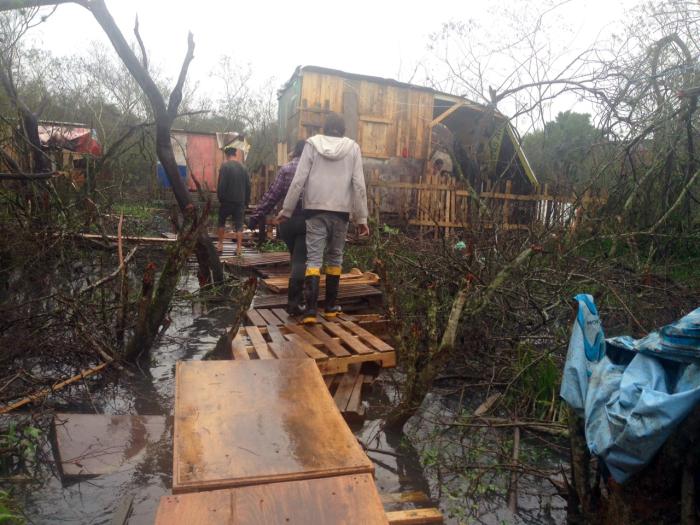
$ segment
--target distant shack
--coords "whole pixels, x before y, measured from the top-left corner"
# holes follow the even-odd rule
[[[278,94],[278,164],[284,163],[295,142],[320,132],[326,114],[331,111],[343,114],[346,121],[346,135],[356,140],[361,147],[373,214],[419,226],[447,229],[468,227],[479,222],[501,223],[508,228],[526,228],[542,213],[537,208],[539,184],[521,148],[515,131],[504,116],[490,108],[465,99],[429,88],[400,82],[395,80],[356,74],[313,66],[298,67]],[[469,195],[476,194],[490,201],[490,207],[497,208],[498,219],[483,217]]]

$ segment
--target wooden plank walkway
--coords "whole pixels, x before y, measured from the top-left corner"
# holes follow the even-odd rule
[[[347,373],[324,376],[325,383],[333,397],[335,403],[345,420],[351,423],[361,422],[364,418],[365,414],[365,409],[362,403],[362,393],[365,385],[370,385],[374,379],[371,375],[361,373],[361,364],[350,364]]]
[[[314,479],[291,481],[190,494],[162,497],[155,525],[244,525],[300,524],[305,525],[320,524],[329,525],[362,524],[389,524],[371,474],[360,474]]]
[[[314,359],[322,374],[327,375],[347,372],[349,365],[367,362],[375,362],[384,368],[396,366],[396,353],[391,346],[354,322],[341,318],[329,321],[322,319],[315,325],[300,325],[295,322],[290,322],[283,310],[253,310],[248,313],[258,324],[262,318],[267,324],[263,326],[244,326],[239,329],[232,343],[232,356],[234,360],[243,360],[258,359],[264,360],[285,358],[290,352],[294,352],[295,356],[307,356]]]
[[[373,300],[381,299],[382,293],[377,287],[364,284],[349,284],[340,287],[338,297],[339,304],[346,304],[353,301],[368,304]],[[284,308],[287,303],[287,295],[277,294],[270,295],[256,296],[253,301],[253,308]],[[320,305],[325,302],[325,289],[321,289],[319,295],[318,300]]]
[[[265,483],[373,472],[373,465],[340,415],[316,366],[310,359],[269,359],[245,361],[180,361],[176,368],[173,493],[218,489]]]
[[[350,284],[362,284],[376,286],[379,284],[380,280],[377,274],[370,272],[363,272],[355,268],[348,273],[345,273],[340,276],[340,289]],[[284,275],[276,275],[265,278],[262,281],[269,290],[275,293],[287,293],[288,289],[289,275],[288,273]],[[320,282],[321,289],[325,289],[325,282],[326,276],[322,274]]]
[[[241,268],[252,268],[277,265],[285,264],[289,264],[290,260],[290,252],[266,252],[262,253],[251,250],[250,252],[244,254],[240,257],[233,256],[231,257],[222,257],[222,263],[227,266]]]
[[[315,326],[301,325],[285,313],[286,295],[257,296],[247,314],[248,326],[240,327],[232,342],[231,361],[177,362],[176,371],[173,495],[161,498],[156,525],[213,524],[322,523],[327,524],[356,523],[401,525],[443,522],[438,509],[385,510],[372,477],[374,466],[341,416],[341,412],[348,421],[360,421],[363,417],[362,391],[375,377],[362,369],[368,361],[383,367],[396,366],[395,350],[371,331],[377,327],[385,329],[385,319],[378,315],[352,316],[345,313],[333,319],[321,319]],[[272,287],[283,293],[289,270],[275,266],[288,264],[289,253],[247,253],[243,256],[223,259],[229,267],[247,268],[274,275]],[[340,299],[358,302],[382,295],[380,291],[366,283],[341,284]]]

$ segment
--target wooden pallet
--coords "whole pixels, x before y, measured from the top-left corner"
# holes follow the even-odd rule
[[[281,359],[292,352],[305,355],[315,360],[322,374],[327,375],[347,372],[349,365],[364,362],[377,362],[383,367],[392,367],[396,365],[396,354],[392,347],[354,322],[341,319],[329,321],[323,319],[315,325],[311,326],[287,322],[282,325],[282,320],[278,318],[278,324],[269,324],[265,326],[246,326],[239,329],[232,343],[233,358],[238,360],[257,359]]]
[[[420,491],[412,491],[414,492],[394,493],[386,493],[380,494],[380,498],[384,507],[390,525],[418,525],[439,524],[443,524],[443,516],[439,509],[425,506],[431,504],[430,498],[424,493]]]
[[[378,285],[380,280],[377,274],[370,272],[364,272],[354,267],[349,273],[342,274],[340,277],[340,289],[349,284],[362,284],[374,286]],[[263,284],[274,293],[286,293],[288,290],[289,274],[280,276],[274,276],[263,279]],[[322,274],[320,285],[321,289],[325,289],[325,282],[326,276]]]
[[[361,364],[353,364],[348,366],[348,371],[344,374],[326,375],[324,378],[326,385],[343,417],[350,423],[357,423],[363,421],[365,416],[365,408],[362,402],[362,398],[363,388],[374,380],[373,376],[361,373]]]
[[[360,301],[365,302],[369,300],[380,298],[382,294],[381,290],[373,286],[362,284],[350,284],[339,287],[338,302],[341,304],[347,304],[351,302]],[[256,296],[253,301],[253,307],[257,309],[262,308],[282,308],[286,306],[287,302],[287,296],[279,294],[270,294],[272,295]],[[318,300],[320,304],[325,303],[325,289],[320,290]]]
[[[269,309],[261,308],[257,309],[251,308],[246,312],[246,324],[260,327],[264,327],[271,324],[279,326],[285,324],[290,320],[284,308],[277,308]],[[341,320],[354,322],[363,327],[370,332],[382,338],[388,332],[388,320],[381,314],[351,314],[343,312],[337,318]]]
[[[290,262],[290,252],[267,252],[265,253],[255,252],[245,253],[240,257],[222,257],[222,261],[226,266],[242,268],[252,268],[264,266],[287,264]]]
[[[176,379],[174,433],[173,494],[352,474],[372,473],[374,468],[338,411],[317,368],[310,359],[297,359],[241,361],[179,361],[176,366]]]

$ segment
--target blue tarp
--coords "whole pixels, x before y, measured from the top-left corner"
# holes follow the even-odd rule
[[[625,336],[605,339],[595,303],[590,295],[580,294],[575,297],[579,304],[578,315],[573,326],[563,376],[560,395],[585,422],[586,439],[590,452],[603,460],[615,480],[622,483],[649,463],[673,431],[700,401],[700,307],[678,321],[638,340]]]
[[[168,179],[164,169],[161,163],[157,163],[156,170],[157,178],[162,187],[168,188],[172,187]],[[179,174],[183,181],[186,182],[187,174],[187,166],[183,165],[178,165]]]

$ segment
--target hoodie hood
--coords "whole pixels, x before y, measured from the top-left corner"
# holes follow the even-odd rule
[[[332,160],[337,160],[342,158],[351,152],[354,144],[352,139],[345,137],[334,137],[318,134],[308,139],[307,142],[311,144],[317,151],[321,155],[326,158]]]

